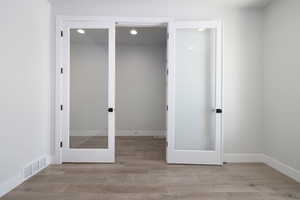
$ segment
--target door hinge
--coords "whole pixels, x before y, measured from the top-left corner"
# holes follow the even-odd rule
[[[168,141],[166,141],[166,147],[168,147]]]
[[[60,105],[60,110],[63,110],[63,105]]]
[[[60,34],[62,38],[63,36],[63,31],[61,29]]]
[[[166,109],[168,112],[168,105],[166,105]]]
[[[61,140],[60,145],[61,149],[63,146],[63,142]]]
[[[166,74],[169,75],[169,70],[167,68]]]
[[[63,68],[60,68],[60,73],[63,74]]]

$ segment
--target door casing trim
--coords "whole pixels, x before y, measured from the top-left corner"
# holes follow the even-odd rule
[[[103,22],[105,21],[120,25],[120,26],[124,25],[143,26],[152,26],[167,25],[177,20],[175,18],[165,17],[146,17],[117,17],[95,16],[72,16],[56,15],[56,30],[55,34],[56,40],[56,52],[55,83],[55,123],[54,146],[55,152],[53,158],[53,164],[62,164],[62,148],[60,147],[60,143],[62,140],[62,113],[60,107],[62,104],[62,89],[63,77],[61,73],[61,69],[63,66],[63,37],[61,37],[61,32],[65,23],[68,23],[73,21],[85,23],[83,22],[95,22],[99,21]],[[222,30],[221,47],[221,51],[222,57],[220,61],[219,60],[222,69],[221,82],[222,82],[221,103],[223,108],[223,43],[223,32]],[[221,133],[220,150],[221,159],[219,160],[223,163],[224,154],[223,133],[223,125],[224,127],[223,119],[224,117],[222,113]],[[213,23],[215,22],[223,24],[220,20],[196,20],[205,23]],[[168,62],[168,67],[169,69],[170,62]],[[181,19],[176,21],[182,21]],[[168,129],[167,134],[168,136]]]

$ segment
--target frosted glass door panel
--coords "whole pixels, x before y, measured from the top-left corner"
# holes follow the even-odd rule
[[[108,29],[84,29],[84,34],[80,33],[79,29],[71,29],[70,32],[70,135],[69,139],[70,143],[70,148],[78,148],[82,149],[93,148],[101,148],[108,149],[108,144],[108,72],[109,65],[108,60]]]
[[[213,54],[214,30],[210,29],[182,28],[178,28],[175,33],[176,37],[175,48],[176,55],[175,62],[175,150],[206,150],[211,151],[215,150],[215,137],[216,133],[215,128],[215,86],[214,81],[215,74]]]

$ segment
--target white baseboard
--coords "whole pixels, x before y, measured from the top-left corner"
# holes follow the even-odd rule
[[[39,172],[47,167],[51,161],[51,156],[44,156],[40,158],[46,158],[46,165],[38,170],[39,171],[36,171],[30,176],[26,178],[24,178],[24,174],[23,169],[26,168],[24,167],[29,165],[27,165],[23,166],[21,170],[14,176],[8,179],[6,182],[0,183],[0,198],[15,188],[19,185],[23,183],[25,181]],[[41,159],[37,159],[34,161],[39,160]],[[29,164],[34,162],[33,161],[29,163]]]
[[[165,136],[166,131],[160,130],[117,130],[116,132],[116,136]]]
[[[264,163],[278,171],[287,176],[295,180],[300,183],[300,171],[293,168],[271,157],[267,155],[264,155]]]
[[[256,153],[225,153],[224,156],[224,162],[237,163],[255,163],[259,162],[260,163],[264,161],[264,154]]]
[[[57,163],[56,162],[56,160],[55,155],[50,155],[50,157],[49,155],[47,159],[48,165],[53,164]]]
[[[5,194],[9,192],[22,183],[23,183],[22,172],[19,172],[18,174],[13,177],[10,178],[10,179],[3,183],[0,183],[0,198],[5,195]]]
[[[91,130],[70,130],[70,135],[73,136],[107,136],[107,131]]]
[[[165,136],[166,131],[164,130],[116,130],[116,136]],[[106,131],[92,130],[71,130],[71,135],[74,136],[107,136],[107,132]]]
[[[298,182],[300,182],[300,171],[293,168],[269,156],[264,154],[259,153],[247,154],[226,154],[225,152],[224,157],[224,162],[235,163],[264,163],[285,175],[297,181]]]

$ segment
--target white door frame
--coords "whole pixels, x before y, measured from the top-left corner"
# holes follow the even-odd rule
[[[63,37],[61,37],[61,32],[63,28],[64,23],[75,21],[80,21],[84,24],[86,22],[109,21],[115,23],[115,24],[120,23],[125,25],[128,24],[136,26],[148,26],[163,24],[168,24],[176,19],[172,18],[154,18],[132,17],[113,17],[91,16],[65,16],[57,15],[56,18],[56,63],[55,78],[56,76],[55,85],[55,138],[54,142],[55,150],[55,155],[53,159],[53,163],[58,164],[62,164],[62,149],[60,145],[63,135],[63,112],[61,112],[60,107],[64,103],[63,94],[63,86],[64,78],[62,74],[60,69],[64,67],[63,41]],[[223,135],[222,128],[223,130],[223,125],[219,128],[221,128],[221,135],[222,135],[220,143],[221,145],[220,150],[221,158],[220,158],[223,163]],[[170,131],[169,126],[170,126],[168,118],[167,125],[167,140],[169,139]],[[167,64],[169,70],[171,66],[169,60]],[[217,22],[215,21],[209,21],[197,20],[204,22]],[[221,59],[220,64],[223,68],[223,60]],[[219,77],[222,82],[223,78]],[[221,38],[221,42],[223,42],[223,38]],[[222,49],[219,51],[223,51]]]

